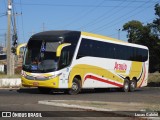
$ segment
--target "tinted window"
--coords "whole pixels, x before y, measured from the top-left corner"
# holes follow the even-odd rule
[[[116,45],[115,50],[115,58],[118,59],[124,59],[125,55],[125,50],[124,49],[125,47],[121,45]]]
[[[105,57],[108,58],[113,58],[114,60],[115,56],[115,49],[116,45],[111,43],[105,43]]]
[[[61,54],[59,61],[59,68],[57,69],[61,69],[69,65],[70,65],[71,62],[73,57],[74,51],[73,49],[75,48],[72,46],[67,46],[63,48]]]
[[[148,57],[148,51],[144,49],[142,49],[142,61],[147,61]]]
[[[147,60],[148,56],[148,51],[144,49],[139,48],[135,48],[134,51],[135,51],[134,54],[134,60],[137,61],[142,61],[143,62]]]
[[[105,55],[105,52],[106,54],[105,49],[105,43],[103,42],[90,40],[86,39],[82,39],[82,40],[78,53],[77,58],[80,58],[86,56],[99,57],[103,57],[104,59]]]
[[[92,50],[91,50],[93,58],[94,57],[101,57],[105,58],[105,43],[104,42],[96,41],[92,41]]]
[[[139,48],[131,47],[117,44],[109,43],[98,41],[91,40],[87,39],[82,39],[80,47],[78,52],[77,59],[83,57],[87,56],[98,57],[106,58],[117,59],[124,60],[139,61],[143,62],[147,60],[148,56],[148,50],[143,49]]]
[[[80,45],[77,58],[79,58],[87,56],[93,56],[91,55],[92,53],[91,54],[92,48],[92,41],[82,39],[84,40],[81,41],[81,45]]]

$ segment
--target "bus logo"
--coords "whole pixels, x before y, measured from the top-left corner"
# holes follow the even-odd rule
[[[127,69],[127,65],[124,63],[122,64],[115,62],[114,70],[116,70],[116,72],[125,72]]]

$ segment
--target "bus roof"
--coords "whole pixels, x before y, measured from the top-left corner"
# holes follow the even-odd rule
[[[78,35],[79,37],[80,33],[79,31],[75,31],[63,30],[56,31],[52,30],[54,31],[46,31],[34,34],[35,35],[32,35],[30,39],[34,39],[37,40],[41,39],[42,40],[43,39],[52,40],[56,37],[65,37],[69,35]]]
[[[109,41],[114,42],[120,44],[118,43],[130,46],[143,48],[148,49],[146,46],[132,43],[129,43],[125,41],[120,40],[113,38],[101,35],[97,34],[95,34],[87,32],[81,32],[81,35],[89,37],[97,38]]]
[[[56,31],[52,30],[54,31],[46,31],[34,34],[35,35],[31,36],[30,40],[47,40],[51,41],[49,40],[54,41],[52,40],[56,41],[55,37],[56,38],[61,37],[67,38],[65,37],[73,36],[77,38],[76,40],[74,40],[72,39],[71,41],[69,40],[63,42],[78,42],[78,39],[81,36],[86,37],[84,36],[89,37],[96,38],[105,40],[113,42],[120,44],[124,44],[125,45],[139,47],[147,49],[149,49],[145,46],[136,44],[130,43],[124,41],[109,37],[97,34],[95,34],[87,32],[78,31],[66,30],[54,30]],[[57,41],[59,40],[58,38]]]
[[[118,42],[126,43],[128,42],[123,41],[113,38],[101,35],[97,34],[95,34],[87,32],[81,32],[81,35],[88,36],[92,37],[99,38],[107,40],[110,40]]]

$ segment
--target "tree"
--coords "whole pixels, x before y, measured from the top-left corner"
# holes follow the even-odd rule
[[[155,9],[155,13],[156,17],[154,21],[153,19],[153,22],[151,28],[153,32],[153,34],[157,37],[156,41],[157,39],[157,45],[155,47],[155,51],[154,51],[158,58],[157,59],[157,65],[156,63],[155,68],[159,70],[160,73],[160,6],[158,3],[157,5],[156,3],[155,7],[154,11]]]
[[[143,25],[140,21],[134,20],[128,22],[123,25],[123,30],[128,32],[127,36],[128,38],[128,42],[133,43],[144,45],[148,47],[149,48],[150,56],[150,72],[153,72],[159,70],[160,72],[160,5],[158,4],[156,4],[155,7],[155,13],[156,17],[154,21],[153,19],[153,22],[146,25]]]
[[[158,4],[156,4],[155,7],[155,14],[157,17],[153,22],[153,23],[155,26],[159,35],[160,35],[160,5]]]
[[[154,21],[153,19],[153,22],[149,24],[147,25],[150,26],[151,29],[153,34],[160,37],[160,5],[158,4],[156,4],[155,7],[155,13],[156,17]]]
[[[128,36],[128,42],[132,43],[136,43],[139,39],[139,36],[141,32],[143,26],[141,22],[135,20],[131,20],[133,21],[130,21],[123,26],[123,30],[128,32],[127,38]]]
[[[155,37],[151,35],[151,30],[149,26],[143,26],[143,24],[139,21],[134,20],[130,21],[127,23],[123,25],[123,31],[127,31],[128,32],[127,36],[128,38],[128,42],[131,43],[141,44],[144,45],[149,46],[151,41],[151,36],[153,37]]]

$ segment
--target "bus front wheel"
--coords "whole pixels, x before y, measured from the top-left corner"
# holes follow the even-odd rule
[[[76,78],[74,78],[72,83],[72,87],[69,89],[68,93],[71,95],[75,95],[79,93],[81,89],[80,80],[79,80]]]

